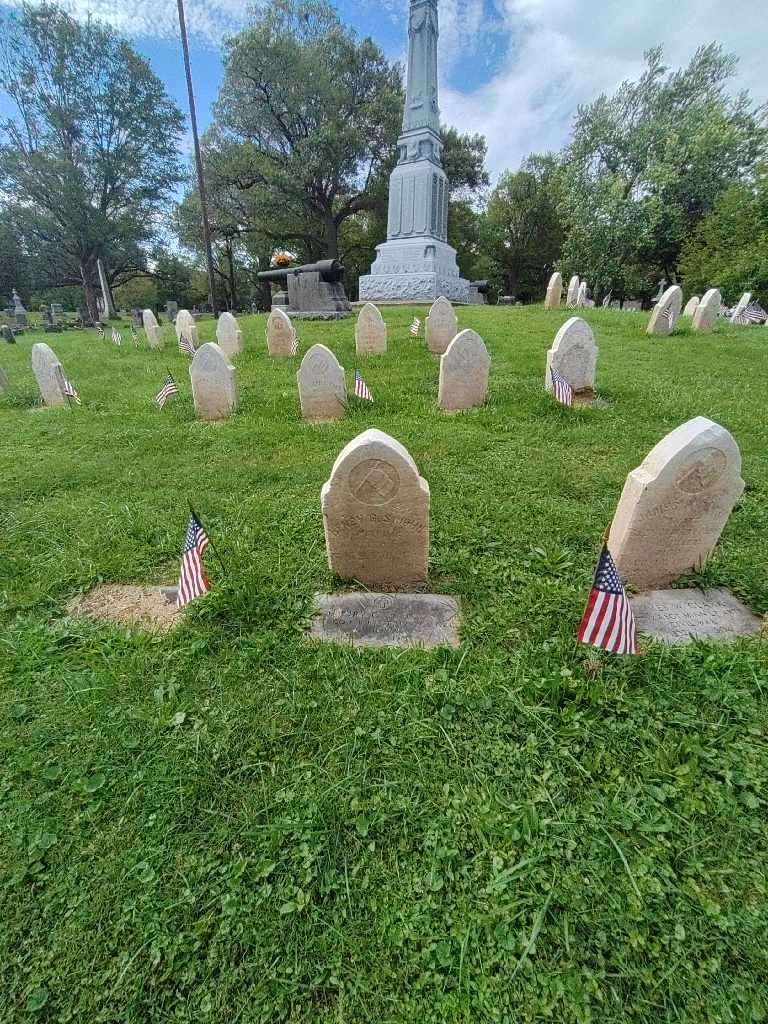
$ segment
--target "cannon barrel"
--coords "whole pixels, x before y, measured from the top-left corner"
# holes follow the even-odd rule
[[[479,294],[483,294],[484,295],[488,293],[490,286],[490,282],[487,280],[480,280],[471,282],[472,287],[476,288]]]
[[[278,269],[261,272],[257,275],[260,280],[271,282],[281,282],[286,283],[289,275],[296,276],[307,273],[318,273],[322,282],[329,284],[339,283],[343,278],[346,269],[339,260],[331,259],[296,267]]]

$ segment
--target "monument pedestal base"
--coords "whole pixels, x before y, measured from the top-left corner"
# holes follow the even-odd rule
[[[386,302],[432,302],[441,295],[456,303],[470,303],[470,282],[460,277],[454,248],[431,236],[419,236],[402,241],[390,240],[377,247],[378,254],[369,274],[359,279],[359,295],[361,301]]]

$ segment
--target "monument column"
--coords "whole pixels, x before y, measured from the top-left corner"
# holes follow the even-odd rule
[[[431,301],[441,295],[458,302],[469,302],[469,282],[459,277],[455,250],[447,244],[448,184],[442,165],[442,142],[439,119],[437,50],[439,33],[437,0],[410,0],[408,73],[402,133],[398,141],[398,163],[390,179],[387,241],[377,247],[377,256],[370,274],[360,279],[360,300],[386,302]]]

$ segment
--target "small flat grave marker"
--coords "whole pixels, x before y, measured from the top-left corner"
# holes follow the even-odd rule
[[[739,638],[760,634],[764,622],[726,588],[719,588],[702,591],[686,589],[667,589],[657,590],[630,598],[638,631],[669,645],[684,645],[699,640],[733,641]]]
[[[330,595],[322,594],[316,595],[316,613],[312,621],[310,636],[321,641],[350,644],[367,647],[407,647],[416,646],[428,649],[444,646],[456,648],[459,644],[460,612],[457,602],[452,597],[429,594],[388,594],[367,592],[363,593]]]

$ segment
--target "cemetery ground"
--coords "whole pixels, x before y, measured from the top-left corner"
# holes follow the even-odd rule
[[[717,325],[713,335],[693,335],[686,320],[669,340],[645,335],[648,315],[586,310],[600,349],[597,383],[604,407],[567,410],[542,388],[546,353],[568,310],[459,308],[459,324],[482,334],[492,358],[488,404],[453,417],[436,409],[438,361],[407,333],[415,309],[385,309],[390,351],[381,357],[354,357],[354,323],[299,323],[299,359],[267,358],[263,317],[241,318],[246,351],[235,359],[241,408],[231,420],[211,425],[194,420],[187,366],[167,325],[164,351],[112,346],[89,331],[47,337],[82,398],[82,408],[41,411],[28,359],[34,334],[0,350],[13,390],[0,404],[0,1021],[141,1022],[540,1022],[744,1022],[768,1020],[768,647],[764,639],[669,648],[644,641],[640,658],[612,657],[575,644],[575,635],[601,545],[627,475],[667,432],[700,414],[730,429],[742,451],[747,488],[700,583],[728,586],[760,614],[768,612],[768,506],[767,329]],[[326,567],[319,492],[344,444],[371,425],[404,443],[432,490],[429,591],[457,596],[464,614],[458,650],[355,649],[309,642],[304,635],[314,592],[344,589]],[[180,628],[161,634],[67,617],[67,602],[100,583],[175,583],[190,499],[227,564],[206,553],[213,591],[189,607]],[[318,427],[301,422],[295,376],[301,354],[316,340],[329,345],[346,369],[349,389],[357,365],[375,397],[373,405],[350,398],[346,419]],[[161,412],[152,402],[169,368],[182,390]],[[213,340],[214,322],[200,323],[200,340]]]

